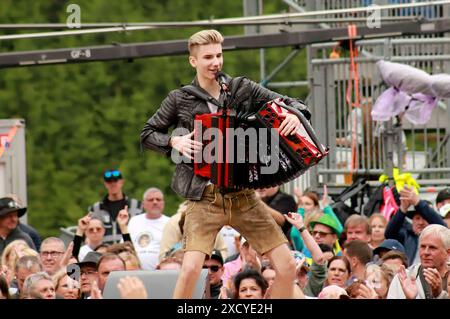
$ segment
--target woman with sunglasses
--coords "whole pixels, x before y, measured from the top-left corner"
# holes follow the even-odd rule
[[[78,260],[83,260],[87,253],[95,250],[95,248],[99,246],[103,243],[103,239],[105,234],[105,229],[101,220],[94,217],[89,220],[85,233],[86,238],[85,242],[86,244],[81,247],[78,257]]]
[[[73,240],[74,245],[73,248],[72,255],[80,261],[91,251],[95,251],[103,245],[105,244],[105,238],[106,230],[102,220],[90,213],[79,219],[78,222],[76,233]],[[132,246],[131,238],[129,233],[127,224],[129,219],[128,207],[126,205],[125,208],[119,211],[116,221],[122,235],[121,236],[124,242],[129,242]],[[86,238],[85,243],[82,247],[84,235]]]

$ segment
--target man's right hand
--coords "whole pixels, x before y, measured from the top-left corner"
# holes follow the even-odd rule
[[[201,142],[193,140],[192,138],[194,135],[195,130],[194,129],[191,133],[181,136],[175,136],[171,137],[169,144],[171,147],[177,150],[183,155],[191,159],[194,159],[194,154],[196,154],[202,150],[203,145]]]

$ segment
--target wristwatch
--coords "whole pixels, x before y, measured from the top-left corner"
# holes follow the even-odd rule
[[[306,231],[306,228],[307,227],[303,226],[298,229],[301,234],[305,229]]]

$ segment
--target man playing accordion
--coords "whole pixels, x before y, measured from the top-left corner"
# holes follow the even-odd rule
[[[272,216],[271,209],[257,197],[253,189],[235,189],[221,190],[208,179],[194,174],[193,164],[182,162],[177,164],[171,186],[176,193],[188,200],[188,206],[184,214],[183,237],[183,246],[185,253],[182,268],[173,294],[173,298],[191,298],[206,256],[211,254],[216,235],[224,225],[229,224],[243,235],[249,243],[258,253],[267,255],[274,266],[276,278],[271,291],[271,298],[289,298],[293,297],[296,264],[287,245],[288,241]],[[172,90],[161,104],[158,110],[146,123],[141,133],[141,143],[144,147],[170,156],[173,149],[190,159],[194,159],[195,154],[202,151],[202,142],[193,139],[195,115],[217,112],[217,105],[223,105],[229,97],[216,79],[217,73],[221,71],[223,64],[222,43],[224,38],[217,30],[203,30],[192,35],[189,40],[189,63],[197,72],[191,84],[209,98],[204,100],[181,89]],[[262,102],[282,98],[285,103],[298,108],[308,119],[310,116],[304,105],[267,89],[244,77],[234,90],[239,98],[238,111],[251,112],[256,105],[254,101]],[[300,121],[294,114],[287,114],[279,128],[279,133],[285,136],[295,133],[300,127]],[[171,127],[187,129],[189,133],[181,136],[168,135],[168,131]],[[236,82],[226,75],[227,86],[231,89]]]

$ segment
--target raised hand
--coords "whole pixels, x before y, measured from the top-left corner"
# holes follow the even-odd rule
[[[326,207],[329,203],[328,193],[327,186],[325,183],[323,186],[323,196],[321,201],[322,203],[322,207]]]
[[[129,206],[125,205],[124,209],[120,210],[116,219],[117,223],[118,224],[122,234],[128,233],[128,230],[127,226],[129,219],[128,207]]]
[[[119,291],[120,295],[122,299],[148,299],[147,291],[143,282],[137,277],[133,277],[127,276],[120,279],[117,287]]]
[[[73,251],[74,243],[75,242],[71,241],[68,246],[62,257],[60,261],[59,267],[61,268],[66,267],[69,263],[69,261],[72,256]]]
[[[256,251],[250,246],[248,249],[249,250],[245,253],[243,253],[241,252],[243,259],[243,264],[242,268],[245,268],[243,267],[247,266],[256,270],[259,271],[261,270],[261,263],[258,256]]]
[[[77,230],[76,234],[80,236],[83,236],[88,227],[89,223],[91,219],[91,213],[88,213],[87,215],[78,220]]]
[[[415,206],[419,203],[420,199],[418,195],[415,193],[414,188],[411,187],[411,188],[405,185],[403,189],[400,191],[401,209],[403,204],[402,200],[405,201],[405,206],[407,201],[409,205],[413,205]]]
[[[415,206],[419,204],[420,199],[419,195],[414,191],[414,187],[409,187],[407,186],[403,188],[407,191],[410,199],[410,203]]]
[[[410,196],[409,192],[407,190],[407,186],[405,186],[400,192],[400,211],[406,214],[408,210],[408,209],[411,205]]]
[[[201,142],[193,140],[192,137],[194,136],[195,130],[192,131],[192,132],[182,136],[175,136],[171,137],[170,142],[170,146],[175,149],[188,158],[193,159],[194,159],[194,154],[196,154],[202,150],[202,148],[203,144]]]
[[[398,273],[398,277],[400,281],[402,289],[407,299],[415,299],[418,293],[418,290],[416,284],[416,278],[407,275],[406,272],[405,268],[402,264]]]
[[[98,284],[96,280],[95,279],[92,283],[91,289],[91,293],[90,295],[91,299],[103,299],[102,293],[101,292],[98,286]]]
[[[283,215],[288,222],[298,229],[299,229],[304,226],[304,222],[302,217],[301,214],[289,212],[288,214]]]

